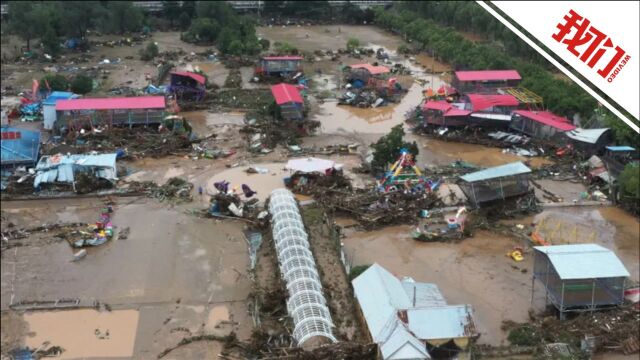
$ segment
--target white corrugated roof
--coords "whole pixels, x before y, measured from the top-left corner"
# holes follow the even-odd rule
[[[367,323],[368,328],[374,341],[376,342],[385,341],[389,326],[393,324],[392,320],[397,318],[396,309],[406,309],[411,307],[411,303],[399,280],[391,273],[376,263],[374,264],[352,281],[354,292]]]
[[[611,278],[612,277],[628,277],[630,274],[617,256],[610,250],[596,244],[571,244],[567,245],[537,246],[534,249],[546,255],[561,279],[565,280],[578,279]]]
[[[460,177],[463,181],[470,182],[482,181],[496,178],[519,175],[528,173],[532,170],[521,162],[515,162],[495,167],[488,168],[483,170],[471,173],[465,175]]]
[[[471,308],[465,305],[455,305],[451,306],[447,306],[411,309],[407,310],[408,324],[409,330],[418,338],[427,340],[446,339],[451,339],[470,336],[465,331],[465,326],[469,323]]]
[[[413,307],[420,307],[443,306],[447,305],[445,300],[438,288],[436,284],[424,283],[419,283],[410,278],[404,278],[401,283]]]
[[[574,140],[588,143],[595,144],[598,140],[605,132],[609,130],[609,128],[591,129],[576,128],[576,129],[566,132],[565,133],[568,137]]]
[[[387,340],[387,341],[380,345],[380,349],[383,359],[387,360],[414,359],[430,359],[431,357],[426,349],[426,345],[417,339],[407,331],[403,325],[398,322],[397,326]]]

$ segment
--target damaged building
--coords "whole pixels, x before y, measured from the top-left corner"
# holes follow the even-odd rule
[[[270,76],[286,77],[303,71],[302,64],[303,56],[295,56],[289,55],[287,56],[269,56],[261,57],[255,70],[255,75],[259,77],[272,77]]]
[[[271,92],[280,111],[281,116],[286,120],[302,120],[304,117],[304,101],[298,89],[294,86],[289,84],[281,83],[271,87]]]
[[[185,72],[174,72],[170,73],[170,84],[168,88],[169,92],[174,95],[176,99],[184,101],[200,101],[204,98],[206,91],[206,78],[202,75],[197,73],[184,71]]]
[[[529,175],[532,170],[521,162],[515,162],[508,164],[489,168],[479,171],[470,173],[460,177],[459,184],[465,195],[477,208],[482,204],[497,200],[503,200],[507,198],[522,195],[529,191]]]
[[[501,88],[509,88],[518,86],[521,80],[520,74],[515,70],[476,70],[474,71],[458,71],[454,72],[454,77],[452,82],[452,86],[462,93],[497,93],[497,90]]]
[[[360,313],[366,323],[371,341],[378,344],[379,357],[383,359],[429,359],[433,356],[446,357],[453,357],[459,352],[467,349],[470,342],[477,334],[472,314],[472,308],[468,305],[448,305],[436,284],[417,282],[407,276],[401,280],[376,263],[352,281],[355,295]]]
[[[41,136],[40,131],[34,131],[18,128],[6,126],[1,126],[1,166],[3,170],[8,169],[14,169],[21,166],[32,167],[37,163],[40,147],[40,140]]]
[[[77,179],[79,174],[84,174],[94,178],[114,182],[117,180],[116,156],[115,152],[110,154],[87,154],[65,155],[60,154],[48,156],[43,156],[36,165],[36,174],[34,182],[34,188],[38,189],[45,184],[55,184],[70,185],[75,189]]]
[[[569,119],[552,113],[547,111],[539,111],[517,110],[512,112],[511,117],[510,129],[517,131],[538,139],[560,139],[564,133],[577,129]]]

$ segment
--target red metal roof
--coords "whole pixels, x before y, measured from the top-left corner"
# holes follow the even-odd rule
[[[568,131],[576,129],[576,126],[572,125],[569,119],[557,115],[550,112],[544,111],[533,111],[517,110],[512,113],[517,114],[535,121],[552,127],[562,131]]]
[[[303,57],[301,56],[265,56],[267,57],[262,57],[263,60],[303,60]]]
[[[423,109],[438,110],[445,112],[445,111],[449,110],[452,106],[451,104],[445,101],[428,101],[424,104]]]
[[[64,100],[57,101],[55,109],[59,111],[70,110],[104,110],[127,109],[165,109],[165,100],[164,96],[143,96],[141,97],[128,97],[106,98],[88,98]]]
[[[384,66],[374,66],[369,64],[363,63],[365,64],[357,64],[351,65],[349,66],[353,69],[357,69],[361,68],[365,69],[370,73],[373,75],[376,75],[390,72],[390,69]]]
[[[446,117],[461,116],[467,116],[472,113],[470,112],[472,111],[460,109],[453,107],[444,113],[445,118]]]
[[[281,83],[271,87],[271,91],[274,97],[277,104],[279,105],[291,102],[300,103],[304,102],[298,90],[295,86],[289,84]]]
[[[515,70],[483,70],[479,71],[456,71],[455,74],[457,78],[461,81],[485,81],[508,80],[521,80],[520,74]]]
[[[519,101],[514,96],[510,95],[502,95],[498,94],[494,95],[474,94],[467,94],[468,97],[474,111],[479,111],[495,106],[519,106]]]
[[[205,84],[206,80],[204,76],[196,73],[190,72],[185,72],[187,71],[183,72],[171,72],[171,74],[173,74],[181,76],[189,77],[193,79],[199,83],[203,85]]]

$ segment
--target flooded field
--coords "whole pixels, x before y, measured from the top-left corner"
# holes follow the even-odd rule
[[[41,312],[28,313],[23,316],[28,325],[30,336],[27,337],[26,345],[36,349],[47,341],[65,349],[61,359],[105,357],[132,357],[139,317],[138,311],[132,310],[118,310],[110,312],[100,312],[93,310],[73,310],[71,311]]]

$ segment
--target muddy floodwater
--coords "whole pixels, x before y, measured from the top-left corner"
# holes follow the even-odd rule
[[[133,353],[136,331],[138,324],[138,310],[119,310],[108,312],[101,312],[85,309],[81,310],[26,313],[23,317],[28,324],[30,334],[26,339],[26,345],[32,348],[38,348],[46,341],[66,349],[60,358],[65,359],[101,357],[131,357]]]

